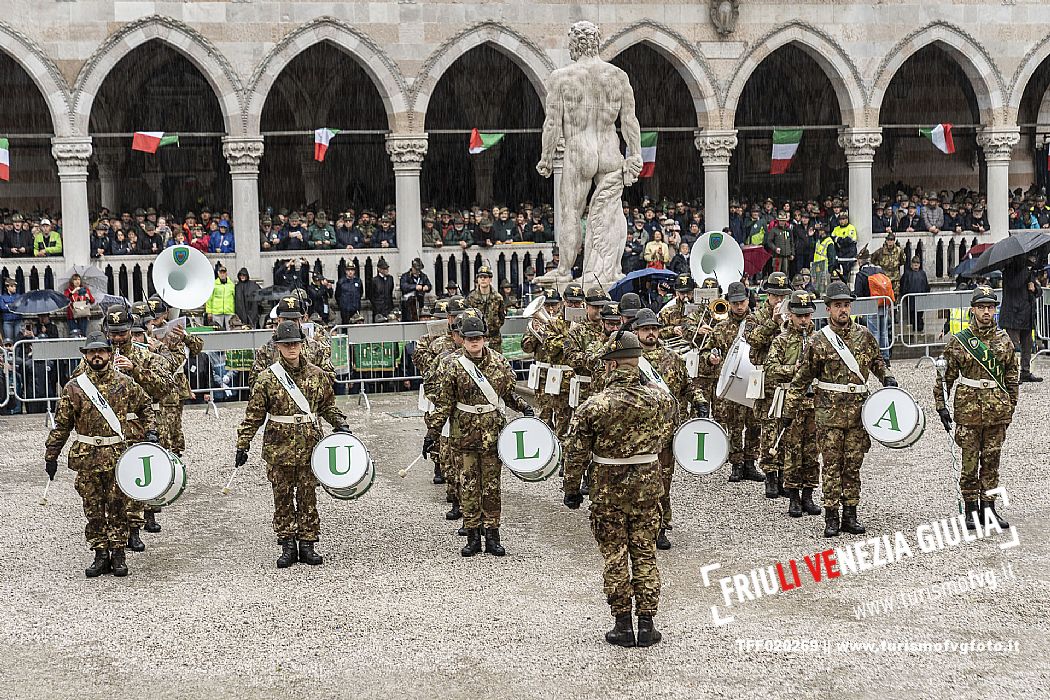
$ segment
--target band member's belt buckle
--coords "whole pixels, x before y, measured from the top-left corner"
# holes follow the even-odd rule
[[[295,415],[293,418],[295,424],[301,424],[307,422],[308,416],[302,415]]]
[[[992,382],[988,380],[981,380],[980,382],[981,388],[991,388],[992,384]]]
[[[857,389],[857,385],[849,384],[848,387],[848,391],[851,393],[855,393]]]
[[[103,443],[103,438],[101,437],[96,436],[94,439],[96,446],[101,446]]]
[[[485,408],[487,408],[483,405],[478,405],[474,407],[476,411],[479,415],[483,413]]]

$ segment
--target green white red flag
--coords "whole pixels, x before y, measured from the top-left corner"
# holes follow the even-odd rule
[[[643,178],[652,177],[655,171],[655,166],[658,132],[653,131],[649,132],[641,132],[641,153],[643,161],[643,166],[641,171],[639,177]]]
[[[783,174],[788,168],[797,151],[803,133],[801,129],[774,129],[773,136],[772,157],[770,175],[776,175]]]
[[[9,140],[6,138],[0,138],[0,179],[6,181],[10,181],[9,170],[10,161],[9,146]]]
[[[952,133],[952,125],[949,123],[943,123],[930,128],[919,128],[919,134],[929,139],[943,154],[951,154],[955,152],[955,148]]]
[[[179,138],[177,134],[169,134],[165,132],[135,132],[133,138],[132,149],[138,151],[154,154],[159,147],[171,145],[179,146]]]
[[[314,158],[316,161],[323,162],[325,158],[331,139],[341,130],[326,128],[315,129],[315,141]]]
[[[481,153],[495,145],[503,139],[505,135],[504,133],[482,133],[476,128],[472,129],[468,150],[471,155]]]

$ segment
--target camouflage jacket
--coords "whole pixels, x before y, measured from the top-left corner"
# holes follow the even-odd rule
[[[592,377],[592,383],[585,383],[580,385],[580,402],[597,391],[593,383],[595,374],[601,374],[603,366],[598,357],[606,342],[606,335],[601,321],[594,321],[584,320],[571,324],[565,339],[563,363],[573,368],[574,376]]]
[[[450,438],[458,451],[494,452],[499,433],[507,422],[502,410],[478,414],[459,410],[456,404],[479,405],[490,403],[484,394],[457,359],[460,353],[442,360],[436,393],[432,398],[436,408],[425,419],[429,435],[436,438],[441,431],[446,420],[450,421]],[[508,361],[499,353],[485,347],[480,359],[472,362],[494,389],[498,397],[515,410],[524,409],[524,402],[513,393],[515,375]]]
[[[432,402],[438,391],[444,370],[444,365],[448,360],[462,354],[462,347],[456,344],[451,335],[441,337],[448,340],[435,345],[439,345],[437,354],[433,356],[428,365],[428,369],[423,379],[424,394]]]
[[[766,301],[754,315],[755,323],[746,334],[746,339],[751,348],[749,358],[751,362],[756,368],[763,367],[774,338],[778,336],[782,329],[781,324],[777,321],[772,309]],[[775,385],[767,371],[765,379],[766,397],[770,398]]]
[[[132,361],[133,366],[130,370],[117,372],[131,377],[146,393],[153,404],[161,403],[175,392],[174,367],[171,361],[159,353],[151,351],[147,347],[130,341],[122,346],[114,346],[114,349]],[[72,374],[74,378],[89,368],[86,362],[83,359]]]
[[[435,355],[434,349],[435,344],[439,343],[439,339],[447,337],[451,340],[450,334],[447,330],[440,334],[426,334],[417,339],[415,351],[413,355],[413,363],[420,376],[425,376],[429,366]]]
[[[895,285],[901,279],[902,271],[905,261],[904,251],[900,246],[896,245],[891,249],[887,249],[884,245],[871,254],[871,260],[872,264],[881,267],[887,276]]]
[[[45,457],[49,459],[57,458],[73,430],[82,436],[111,437],[115,434],[101,413],[75,380],[71,380],[63,388],[55,414],[55,424],[46,441]],[[137,416],[143,427],[143,432],[156,429],[156,416],[150,399],[140,385],[126,375],[113,370],[111,365],[99,374],[88,368],[87,375],[104,399],[113,408],[127,439],[132,440],[139,439],[132,435],[126,417],[130,414]],[[71,470],[88,472],[112,470],[117,460],[126,447],[126,442],[110,446],[89,445],[78,441],[72,445],[69,452],[68,465]]]
[[[501,336],[501,329],[506,317],[506,310],[503,298],[498,291],[492,290],[486,295],[482,294],[475,288],[466,298],[466,305],[479,310],[485,322],[488,336],[492,338]]]
[[[811,325],[801,330],[796,329],[790,325],[773,340],[765,360],[766,380],[773,386],[790,384],[801,364],[803,354],[803,345],[807,347],[813,340],[813,329]],[[799,402],[799,410],[813,409],[813,400],[811,395],[804,393]],[[768,399],[773,397],[767,393]]]
[[[686,316],[685,311],[686,307],[686,303],[675,298],[663,306],[658,315],[659,320],[664,324],[659,333],[659,337],[664,340],[677,336],[676,328],[682,325]]]
[[[937,409],[945,408],[942,386],[949,394],[955,384],[954,417],[958,424],[966,426],[984,426],[1009,424],[1018,400],[1019,386],[1019,368],[1013,344],[1006,331],[994,325],[984,329],[972,323],[970,330],[982,340],[1003,367],[1006,392],[999,388],[982,389],[955,383],[961,377],[976,380],[991,380],[990,376],[981,365],[965,348],[960,340],[954,335],[950,336],[942,353],[948,364],[943,380],[938,373],[934,388],[934,397]]]
[[[267,368],[258,375],[252,387],[244,418],[237,432],[237,449],[248,449],[251,441],[269,414],[284,416],[302,414],[300,409],[275,374]],[[306,466],[310,464],[312,450],[323,434],[318,421],[298,424],[267,422],[263,440],[263,459],[269,464]],[[336,403],[331,377],[318,367],[300,357],[298,366],[293,367],[280,360],[288,375],[307,399],[312,413],[334,426],[346,424],[346,416]]]
[[[331,345],[326,346],[315,339],[308,338],[303,345],[301,356],[311,363],[317,366],[328,375],[330,381],[334,380],[335,372],[331,362]],[[255,351],[255,357],[253,366],[249,374],[248,386],[252,388],[258,377],[280,357],[274,342],[270,340]]]
[[[848,369],[831,343],[822,333],[814,333],[801,366],[794,376],[785,401],[784,416],[793,416],[801,405],[810,384],[814,380],[840,384],[858,384],[858,378]],[[856,428],[861,426],[861,408],[869,393],[850,393],[829,391],[816,387],[814,401],[818,429],[822,427],[839,428]],[[853,354],[863,375],[860,379],[866,383],[870,374],[874,374],[881,382],[885,377],[891,376],[881,355],[878,343],[866,327],[851,320],[847,326],[841,329],[832,328]]]
[[[675,429],[685,420],[695,413],[697,407],[706,402],[702,392],[697,388],[696,384],[690,381],[683,358],[668,348],[659,344],[653,348],[644,350],[643,354],[667,385],[677,405],[674,412],[668,416]]]
[[[203,340],[199,335],[187,333],[182,336],[170,333],[164,339],[164,345],[169,348],[175,359],[174,379],[176,384],[176,396],[179,401],[193,398],[186,371],[187,359],[202,353],[204,344]]]
[[[591,463],[592,454],[608,458],[623,458],[647,454],[653,455],[653,460],[640,464],[612,465],[594,463],[590,496],[592,504],[609,506],[628,513],[648,508],[664,494],[659,462],[656,457],[676,427],[665,419],[674,410],[673,399],[660,388],[641,384],[639,369],[629,366],[619,366],[608,376],[605,388],[576,408],[570,427],[566,447],[564,490],[568,494],[577,494],[585,470]]]
[[[554,318],[544,326],[544,336],[542,340],[530,329],[525,330],[522,340],[522,350],[531,353],[537,362],[555,365],[570,365],[565,361],[566,347],[566,339],[570,329],[568,324],[561,316]],[[564,372],[562,382],[562,395],[566,392],[573,372]],[[546,369],[540,369],[540,384],[541,392],[546,380]]]

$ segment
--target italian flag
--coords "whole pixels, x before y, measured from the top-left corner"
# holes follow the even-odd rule
[[[10,161],[9,148],[9,140],[6,138],[0,138],[0,180],[9,181],[9,165]]]
[[[770,175],[783,174],[788,168],[798,148],[803,133],[801,129],[791,130],[780,130],[774,129],[773,136],[772,157]]]
[[[473,128],[471,133],[469,145],[469,154],[479,154],[495,145],[502,140],[505,135],[504,133],[481,133],[477,128]]]
[[[929,139],[943,154],[951,154],[955,152],[955,148],[952,135],[952,125],[949,123],[943,123],[930,128],[923,128],[919,129],[919,134]]]
[[[655,164],[658,132],[641,132],[641,153],[643,161],[643,166],[639,176],[643,178],[652,177],[655,171]]]
[[[152,154],[156,152],[159,147],[171,145],[179,145],[179,138],[177,134],[168,134],[164,132],[135,132],[133,138],[132,149]]]
[[[315,129],[315,139],[314,158],[316,161],[323,162],[325,158],[331,139],[338,134],[340,130],[327,128]]]

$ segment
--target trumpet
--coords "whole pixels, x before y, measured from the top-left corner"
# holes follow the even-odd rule
[[[522,316],[530,319],[528,330],[540,340],[546,340],[546,334],[545,326],[551,322],[552,318],[545,310],[546,297],[543,295],[539,295],[529,303],[523,311]]]

